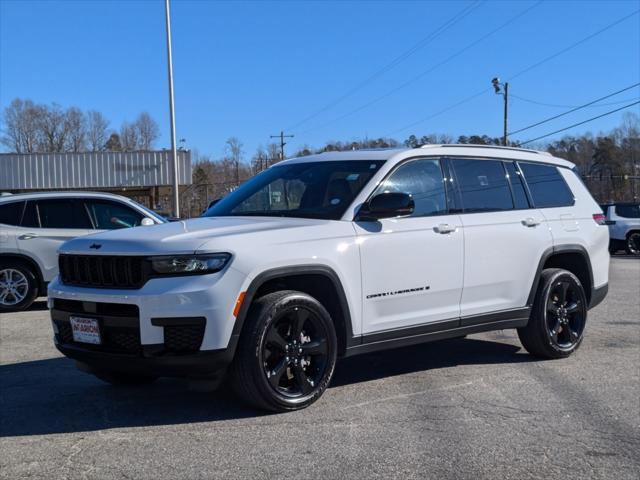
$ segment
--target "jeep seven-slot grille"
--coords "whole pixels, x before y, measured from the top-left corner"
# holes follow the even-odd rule
[[[104,288],[139,289],[147,282],[147,263],[144,257],[126,256],[80,255],[68,255],[64,254],[59,256],[59,264],[60,278],[64,284],[80,286]]]

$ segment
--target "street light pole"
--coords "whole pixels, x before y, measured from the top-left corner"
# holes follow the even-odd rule
[[[169,0],[165,0],[166,34],[167,45],[168,67],[169,97],[170,121],[171,147],[172,156],[173,190],[173,215],[179,218],[179,174],[176,141],[175,123],[174,102],[173,70],[172,61],[171,31],[170,16],[170,9]]]
[[[492,84],[494,88],[495,93],[503,96],[504,104],[503,127],[503,141],[502,139],[503,146],[507,146],[508,140],[508,93],[509,85],[507,82],[501,83],[499,78],[495,77],[497,78],[492,79]]]

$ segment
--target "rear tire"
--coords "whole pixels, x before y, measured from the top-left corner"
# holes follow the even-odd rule
[[[95,371],[91,373],[104,382],[117,386],[131,386],[151,384],[156,381],[158,377],[131,374],[118,372]]]
[[[566,270],[553,268],[547,269],[542,272],[531,315],[527,326],[518,329],[518,335],[522,344],[529,353],[535,356],[546,359],[554,359],[567,357],[578,349],[583,339],[587,316],[587,302],[584,290],[578,278],[572,273]]]
[[[628,254],[633,255],[640,255],[640,232],[635,231],[629,233],[627,237],[626,244],[626,250]]]
[[[337,357],[337,340],[334,325],[328,312],[316,299],[305,293],[289,290],[267,294],[253,303],[248,314],[229,377],[232,386],[237,395],[246,402],[261,409],[281,412],[302,409],[312,404],[322,395],[332,379]]]
[[[22,261],[10,259],[6,260],[2,259],[0,262],[0,312],[12,312],[26,310],[31,306],[38,295],[38,281],[35,273],[31,267]]]

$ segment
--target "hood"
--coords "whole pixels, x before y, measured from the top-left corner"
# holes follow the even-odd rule
[[[69,240],[60,247],[59,253],[94,254],[109,254],[132,255],[193,253],[210,240],[242,235],[256,234],[262,232],[321,225],[326,224],[327,220],[275,217],[204,217],[190,220],[173,222],[151,226],[143,226],[102,232]]]

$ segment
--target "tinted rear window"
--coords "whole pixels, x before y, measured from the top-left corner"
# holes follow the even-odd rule
[[[564,180],[557,167],[549,165],[545,165],[522,162],[518,163],[524,175],[525,180],[528,185],[535,208],[543,208],[569,206],[574,205],[574,198],[572,193]]]
[[[21,218],[24,205],[24,200],[19,202],[15,202],[3,204],[0,204],[0,224],[11,225],[18,225]]]
[[[640,218],[640,204],[634,204],[636,205],[630,204],[632,205],[616,205],[615,208],[616,213],[619,217],[628,218]]]
[[[79,201],[71,199],[56,199],[54,200],[42,200],[37,202],[39,215],[42,228],[88,229],[92,228],[89,218],[83,204]]]
[[[469,160],[455,159],[451,162],[455,173],[458,188],[461,195],[463,211],[471,213],[478,212],[504,210],[510,210],[514,208],[510,187],[502,161],[486,160]]]

